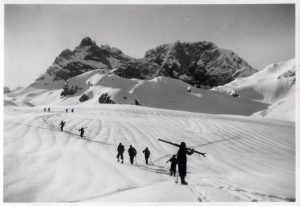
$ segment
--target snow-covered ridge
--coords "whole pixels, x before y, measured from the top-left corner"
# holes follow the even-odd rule
[[[212,90],[227,93],[236,93],[240,98],[249,100],[253,101],[262,102],[270,105],[267,109],[261,112],[257,113],[258,115],[289,120],[294,122],[295,103],[295,60],[293,59],[288,61],[271,64],[264,69],[256,73],[251,76],[244,78],[238,78],[231,82],[223,86],[216,87]]]
[[[39,88],[39,85],[32,86],[20,93],[16,94],[10,94],[10,96],[16,98],[14,104],[21,105],[25,105],[29,103],[36,106],[49,105],[85,105],[96,106],[103,102],[100,101],[102,95],[107,94],[112,101],[117,104],[124,104],[139,105],[158,108],[196,112],[219,114],[249,115],[267,108],[267,104],[237,98],[221,93],[192,87],[188,84],[179,80],[166,77],[157,77],[151,80],[128,79],[120,77],[103,70],[93,70],[74,77],[68,80],[68,88],[78,88],[74,95],[61,96],[63,89],[54,89],[50,90],[43,87]],[[85,101],[80,100],[85,95]],[[190,87],[190,91],[186,90]]]

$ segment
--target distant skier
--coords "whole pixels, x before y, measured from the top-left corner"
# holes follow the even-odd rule
[[[187,167],[187,158],[186,154],[191,155],[195,152],[194,151],[193,149],[189,151],[189,150],[186,149],[186,145],[185,142],[181,142],[181,144],[177,154],[178,164],[179,175],[181,179],[181,184],[187,185],[186,184],[188,183],[185,180],[186,173]]]
[[[48,111],[46,110],[48,109],[44,108],[44,112]]]
[[[133,164],[134,160],[135,155],[136,157],[137,152],[135,148],[134,147],[133,148],[131,144],[130,147],[128,150],[128,151],[130,158],[130,163]]]
[[[80,137],[83,138],[84,136],[84,131],[85,133],[84,128],[80,128],[82,129],[79,129],[80,133]]]
[[[71,112],[74,112],[74,108],[73,109],[72,107]]]
[[[171,162],[170,172],[170,176],[176,176],[176,166],[178,162],[177,158],[176,160],[176,155],[173,155],[172,158],[171,158],[165,163],[168,164],[166,163]]]
[[[117,158],[119,163],[119,159],[120,157],[122,161],[120,162],[123,163],[123,158],[124,160],[123,154],[125,150],[124,145],[122,145],[121,142],[118,146],[117,151],[118,151]]]
[[[68,109],[66,109],[66,112],[68,112]]]
[[[64,127],[66,122],[62,121],[60,123],[60,127],[61,131],[63,131],[63,127]]]
[[[48,112],[50,112],[50,106],[48,109]]]
[[[150,156],[150,152],[147,146],[145,150],[143,150],[143,152],[145,156],[146,165],[147,163],[148,165],[148,160]]]

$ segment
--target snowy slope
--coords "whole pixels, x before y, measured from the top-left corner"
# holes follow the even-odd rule
[[[295,59],[289,60],[289,61],[271,64],[261,71],[256,73],[251,76],[244,78],[238,78],[231,82],[223,86],[220,86],[213,89],[214,91],[218,91],[224,93],[237,93],[241,99],[245,99],[253,101],[262,102],[270,105],[267,109],[256,114],[265,117],[277,118],[291,121],[295,121],[294,112],[295,114]]]
[[[52,112],[44,113],[41,107],[31,107],[5,108],[4,125],[4,159],[3,194],[5,202],[60,202],[103,201],[113,202],[124,201],[149,201],[153,202],[162,201],[215,201],[245,202],[260,201],[295,201],[295,125],[291,123],[246,117],[214,115],[166,110],[130,105],[101,105],[95,108],[87,104],[84,106],[77,106],[74,113],[64,113],[64,107],[52,107]],[[190,184],[186,186],[175,184],[175,177],[168,176],[169,166],[165,162],[177,151],[176,147],[157,141],[158,137],[164,139],[178,143],[185,140],[188,146],[207,153],[206,158],[196,155],[188,156],[188,169],[187,180]],[[120,141],[126,148],[124,165],[116,162],[116,148]],[[131,143],[138,151],[136,165],[129,165],[127,150]],[[142,151],[147,145],[151,152],[150,161],[151,165],[144,165]],[[85,135],[87,140],[81,140],[77,129],[81,127],[87,127]],[[61,120],[66,120],[65,132],[60,132],[58,125]]]
[[[37,106],[42,105],[46,106],[67,105],[80,105],[100,106],[99,99],[103,94],[107,93],[115,104],[137,104],[145,106],[167,109],[216,114],[253,115],[290,121],[295,121],[294,113],[295,109],[294,98],[295,100],[295,64],[294,59],[286,62],[278,63],[270,65],[263,70],[245,78],[238,78],[231,83],[208,90],[200,89],[189,85],[179,80],[166,77],[157,77],[150,80],[129,79],[118,76],[105,69],[98,69],[86,72],[82,74],[69,79],[68,84],[69,88],[78,86],[79,90],[74,94],[61,97],[62,89],[65,82],[61,80],[55,85],[50,76],[33,84],[28,87],[6,95],[5,106]],[[80,102],[79,100],[83,94],[89,97],[88,101]],[[239,95],[239,99],[227,94],[231,94],[235,93]],[[191,92],[187,92],[187,88],[191,88]]]
[[[77,86],[80,89],[73,95],[69,95],[65,97],[60,97],[62,90],[53,90],[41,89],[37,86],[31,89],[27,88],[23,93],[13,94],[9,94],[16,99],[16,104],[25,104],[24,100],[35,106],[42,105],[46,106],[65,105],[75,105],[80,104],[85,105],[96,106],[100,106],[99,99],[103,93],[107,93],[116,104],[137,104],[145,106],[167,109],[207,113],[222,114],[250,115],[256,112],[266,109],[268,105],[266,104],[245,99],[235,98],[219,92],[195,88],[179,80],[166,77],[157,77],[151,80],[126,79],[100,69],[87,72],[72,78],[68,80],[69,88]],[[87,95],[89,100],[82,102],[78,101],[83,94]],[[191,92],[187,92],[187,87],[191,87]],[[91,84],[94,86],[87,86]]]

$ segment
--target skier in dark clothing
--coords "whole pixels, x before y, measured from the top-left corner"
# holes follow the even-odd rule
[[[74,108],[73,109],[72,107],[71,112],[74,112]]]
[[[46,112],[46,110],[48,109],[44,108],[44,112]]]
[[[135,148],[134,147],[133,148],[131,144],[130,147],[128,150],[128,151],[130,158],[130,162],[132,165],[134,161],[134,157],[135,157],[137,153]]]
[[[63,131],[63,127],[64,127],[66,122],[62,121],[61,120],[60,125],[61,131]]]
[[[50,112],[50,108],[48,108],[48,112]]]
[[[143,150],[143,152],[145,156],[146,165],[147,163],[148,165],[148,160],[150,156],[150,152],[147,146],[145,150]]]
[[[187,166],[186,168],[187,161],[187,157],[186,155],[192,155],[194,152],[194,150],[188,150],[187,151],[185,142],[181,142],[181,144],[177,154],[178,164],[179,175],[181,179],[181,184],[185,184],[186,186],[187,182],[185,180]]]
[[[176,155],[173,155],[172,158],[171,158],[165,163],[168,164],[166,163],[171,162],[170,172],[170,176],[176,176],[176,166],[178,162],[177,158],[176,160]]]
[[[68,112],[68,109],[66,109],[66,112]]]
[[[117,158],[119,163],[119,159],[120,157],[122,161],[120,162],[123,163],[123,158],[124,160],[123,155],[123,154],[125,150],[124,145],[122,145],[121,142],[118,146],[117,151],[118,151]]]
[[[79,129],[80,133],[80,137],[83,138],[84,132],[84,128],[80,128],[82,129]]]

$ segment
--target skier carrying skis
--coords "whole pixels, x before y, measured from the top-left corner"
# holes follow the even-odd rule
[[[179,175],[181,179],[181,184],[187,185],[186,184],[188,183],[185,180],[186,172],[187,168],[186,166],[187,162],[187,158],[186,154],[191,155],[194,153],[194,150],[188,150],[187,151],[185,142],[181,142],[181,144],[177,154],[178,164]]]
[[[64,127],[66,122],[62,121],[60,123],[60,127],[61,131],[63,131],[63,127]]]
[[[137,153],[135,148],[134,147],[133,148],[131,144],[130,147],[128,150],[128,152],[130,157],[130,161],[131,165],[132,165],[134,161],[134,157],[135,157]]]
[[[117,158],[119,163],[119,159],[120,157],[122,161],[120,162],[123,163],[123,154],[125,150],[124,145],[123,146],[121,142],[118,146],[117,151],[118,151]]]
[[[176,166],[178,162],[177,158],[176,160],[176,155],[173,155],[172,158],[171,158],[165,163],[168,164],[166,163],[171,162],[170,172],[170,176],[176,176]]]
[[[84,132],[84,128],[80,128],[82,129],[79,129],[80,133],[80,137],[83,138]]]
[[[145,154],[145,158],[146,164],[148,164],[148,160],[150,156],[150,152],[147,146],[144,151],[143,149],[144,156]]]

